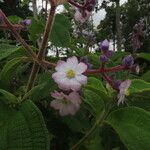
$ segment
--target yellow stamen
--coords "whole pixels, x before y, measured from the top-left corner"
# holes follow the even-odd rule
[[[128,89],[125,93],[126,96],[129,96],[130,94],[129,90]]]
[[[75,72],[73,70],[69,70],[67,73],[67,77],[70,78],[74,78],[75,76]]]

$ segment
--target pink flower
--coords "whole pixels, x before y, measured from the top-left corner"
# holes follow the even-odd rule
[[[52,97],[53,97],[56,99],[52,101],[50,105],[52,107],[57,110],[59,110],[59,114],[62,116],[71,115],[75,115],[75,113],[79,110],[81,102],[81,100],[79,94],[76,92],[72,92],[68,95],[63,94],[65,93],[54,91],[56,92],[52,93]]]
[[[70,90],[70,89],[74,91],[76,91],[80,90],[81,86],[86,84],[87,82],[87,77],[82,74],[83,73],[87,70],[87,65],[81,62],[79,64],[77,58],[74,56],[70,58],[68,58],[66,62],[64,61],[58,61],[57,65],[55,69],[58,72],[53,73],[52,77],[54,80],[58,85],[60,89],[66,90]]]
[[[120,84],[119,88],[118,101],[118,106],[119,106],[121,102],[123,105],[125,97],[125,96],[127,93],[127,91],[131,84],[131,80],[126,80]]]
[[[74,17],[76,21],[80,22],[82,24],[88,20],[91,15],[91,12],[87,11],[84,12],[84,16],[79,10],[76,10]]]

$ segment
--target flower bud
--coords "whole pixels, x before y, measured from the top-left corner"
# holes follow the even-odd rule
[[[104,55],[101,55],[100,57],[100,61],[105,62],[109,61],[108,60],[108,57]]]
[[[140,70],[140,69],[139,65],[135,64],[136,65],[131,66],[130,71],[133,73],[139,74]]]
[[[131,67],[134,63],[134,57],[133,59],[132,55],[129,55],[127,56],[123,59],[122,64],[127,67]]]
[[[105,54],[107,57],[111,57],[114,53],[114,51],[107,51],[107,53]]]
[[[100,47],[103,52],[104,52],[108,51],[109,47],[109,43],[107,39],[105,39],[102,43],[101,41]]]
[[[119,87],[121,83],[121,80],[116,80],[114,83],[114,88],[118,90],[119,90]]]
[[[80,58],[80,62],[82,62],[86,64],[88,69],[90,69],[94,66],[90,63],[89,64],[88,57],[86,56],[84,56]]]
[[[20,23],[25,26],[27,26],[31,25],[32,21],[30,19],[26,19],[20,22]]]

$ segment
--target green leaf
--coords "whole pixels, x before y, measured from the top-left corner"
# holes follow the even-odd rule
[[[29,30],[30,36],[29,35],[31,42],[32,40],[35,44],[36,43],[38,38],[40,37],[44,30],[44,25],[42,21],[36,20],[33,18],[31,18],[32,22],[33,23],[29,26]]]
[[[87,86],[84,87],[92,87],[90,88],[94,89],[98,91],[101,91],[105,93],[107,93],[107,92],[102,82],[98,79],[94,77],[90,77],[88,78],[88,82]]]
[[[25,97],[29,97],[33,102],[36,102],[42,100],[43,98],[50,97],[51,92],[52,92],[57,88],[56,85],[53,80],[50,76],[50,75],[45,73],[40,75],[38,85],[34,87],[27,93]]]
[[[138,79],[134,79],[134,81],[133,79],[129,88],[129,92],[130,96],[132,94],[138,93],[141,93],[145,91],[150,90],[150,83],[146,82],[143,80]]]
[[[3,103],[4,102],[7,104],[17,104],[19,101],[17,97],[9,92],[2,89],[0,89],[0,94],[2,95],[2,99],[4,97]]]
[[[144,74],[142,74],[144,75],[140,78],[147,82],[150,82],[150,71],[148,71]]]
[[[6,44],[0,44],[0,61],[6,58],[12,54],[13,53],[17,51],[20,47],[12,45]]]
[[[138,56],[140,58],[146,59],[146,60],[150,61],[150,54],[148,53],[139,53]]]
[[[7,62],[3,68],[0,74],[0,80],[4,82],[9,82],[9,81],[11,78],[15,70],[20,64],[23,58],[21,57],[19,58],[15,58]]]
[[[69,30],[71,26],[70,22],[67,17],[62,14],[57,14],[55,18],[55,19],[52,31],[50,36],[50,40],[55,46],[62,47],[69,47],[70,43],[70,37]]]
[[[83,99],[85,103],[87,103],[92,109],[92,110],[94,113],[96,117],[99,117],[100,113],[101,113],[105,106],[104,107],[104,102],[102,98],[94,92],[86,89],[84,91],[84,99]]]
[[[74,116],[70,116],[64,117],[62,119],[64,123],[68,125],[68,126],[72,131],[84,133],[90,129],[91,127],[91,125],[90,125],[88,117],[86,115],[86,111],[84,111],[81,107],[79,112],[76,112],[78,113]]]
[[[98,79],[94,77],[89,77],[88,79],[88,83],[87,84],[84,88],[91,90],[97,94],[101,96],[99,97],[102,97],[103,100],[107,100],[110,99],[109,95],[104,86],[102,82]]]
[[[17,16],[9,16],[8,18],[11,23],[14,24],[20,23],[19,22],[23,19]]]
[[[135,107],[127,107],[129,108],[125,108],[117,110],[113,112],[109,115],[107,119],[107,123],[111,125],[118,134],[120,137],[120,138],[129,150],[149,150],[150,148],[150,141],[149,143],[150,135],[150,113],[142,109]]]
[[[47,130],[41,113],[37,107],[29,100],[23,103],[19,109],[20,110],[13,110],[8,107],[2,103],[0,105],[0,148],[3,150],[9,149],[10,150],[49,150],[50,148],[50,142],[49,135]]]

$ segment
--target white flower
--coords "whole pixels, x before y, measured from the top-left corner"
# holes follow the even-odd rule
[[[66,62],[64,61],[59,61],[57,64],[56,68],[55,68],[57,72],[53,73],[52,77],[54,80],[58,85],[60,89],[66,90],[70,90],[70,89],[74,91],[76,91],[80,90],[81,86],[86,84],[87,82],[87,77],[82,74],[83,73],[87,70],[87,65],[81,62],[79,64],[77,58],[74,56],[70,58],[68,58]]]
[[[59,110],[59,114],[62,116],[65,116],[70,114],[71,115],[75,115],[75,113],[79,110],[81,101],[80,98],[79,94],[75,92],[72,92],[68,95],[63,94],[65,93],[54,91],[56,92],[52,93],[52,97],[53,97],[56,99],[52,101],[50,105],[52,107],[57,110]]]
[[[121,102],[123,105],[125,97],[125,96],[127,92],[127,91],[131,84],[131,80],[126,80],[120,84],[119,88],[118,101],[118,106],[119,106]]]

